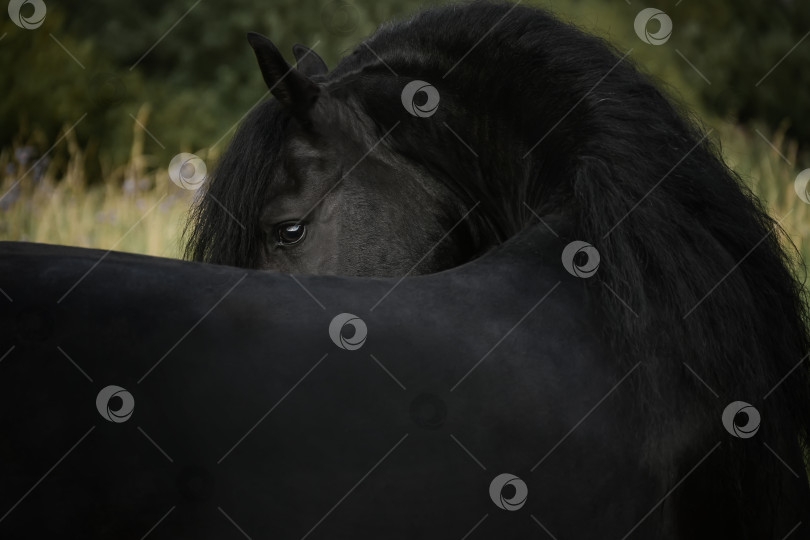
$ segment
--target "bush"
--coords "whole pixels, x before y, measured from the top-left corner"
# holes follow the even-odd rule
[[[417,0],[299,0],[204,2],[193,0],[141,0],[137,2],[82,1],[64,7],[49,1],[46,22],[37,30],[22,30],[3,17],[0,34],[7,34],[0,47],[0,59],[9,75],[0,81],[0,148],[31,144],[43,153],[59,138],[62,128],[81,120],[75,129],[79,143],[86,151],[85,165],[89,182],[98,181],[131,154],[134,120],[145,103],[152,107],[147,128],[154,137],[145,139],[144,160],[153,167],[163,166],[179,151],[201,151],[215,144],[220,152],[238,121],[267,91],[245,39],[246,31],[259,31],[271,37],[291,61],[291,47],[297,41],[314,47],[332,67],[382,22],[405,15],[427,5]],[[690,104],[721,115],[735,115],[743,121],[762,120],[775,130],[787,118],[788,135],[810,143],[810,125],[797,120],[810,117],[810,100],[803,99],[810,82],[810,37],[804,41],[758,85],[760,80],[810,29],[810,9],[806,2],[784,0],[770,4],[727,0],[700,2],[651,1],[671,16],[675,27],[672,37],[663,47],[643,44],[634,33],[633,20],[642,6],[609,0],[575,0],[545,6],[587,30],[606,36],[622,50],[633,48],[631,57],[671,87],[671,93]],[[52,155],[57,175],[67,165],[64,144],[59,144]],[[712,84],[708,84],[685,61],[690,61]],[[84,66],[73,61],[60,44]]]

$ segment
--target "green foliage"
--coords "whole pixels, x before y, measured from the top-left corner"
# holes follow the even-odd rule
[[[60,32],[64,15],[56,12],[49,15],[38,30],[23,30],[14,25],[6,18],[0,22],[0,35],[6,35],[0,43],[0,63],[5,66],[7,75],[0,80],[0,92],[5,97],[0,102],[0,145],[6,148],[13,145],[32,144],[42,153],[54,143],[61,128],[78,123],[76,129],[83,141],[88,141],[92,136],[119,143],[106,148],[112,159],[121,160],[128,154],[125,149],[129,123],[118,120],[113,109],[121,108],[125,95],[114,95],[109,84],[117,69],[98,49],[92,41]],[[63,145],[55,149],[53,157],[57,164],[65,162],[65,149]],[[142,84],[138,73],[129,77],[129,87],[138,92]],[[62,47],[71,52],[79,62],[72,60]],[[138,99],[130,94],[131,103]]]
[[[61,131],[88,113],[76,129],[81,145],[99,145],[98,156],[87,156],[90,167],[95,157],[118,165],[129,156],[134,118],[143,104],[152,105],[148,128],[155,138],[146,140],[147,152],[155,163],[167,162],[178,151],[225,145],[239,119],[267,93],[244,34],[251,30],[269,35],[292,62],[291,46],[298,42],[311,46],[333,66],[381,23],[417,9],[420,3],[413,0],[398,0],[388,3],[305,0],[198,2],[187,0],[120,2],[86,0],[65,10],[51,2],[45,24],[36,30],[22,30],[4,18],[0,33],[9,33],[0,47],[0,59],[16,76],[3,78],[0,89],[6,97],[0,106],[0,147],[33,142],[43,152]],[[98,165],[90,176],[100,176],[110,168]],[[76,58],[76,62],[55,42],[54,37]]]
[[[775,126],[787,120],[790,124],[788,134],[805,142],[810,142],[810,101],[806,97],[810,82],[810,6],[807,2],[785,0],[770,2],[749,1],[738,2],[700,3],[683,2],[683,13],[677,12],[683,27],[683,52],[703,67],[715,90],[703,87],[702,97],[710,102],[716,114],[737,116],[743,122],[761,119]]]
[[[0,23],[0,59],[8,75],[0,79],[0,148],[31,143],[44,153],[67,127],[82,119],[75,129],[81,146],[88,148],[85,164],[90,181],[98,180],[115,165],[123,164],[131,152],[134,120],[145,103],[152,107],[146,127],[155,138],[145,138],[145,160],[160,167],[179,151],[221,150],[241,117],[267,93],[244,35],[251,30],[269,35],[292,62],[291,47],[296,41],[313,47],[332,67],[383,22],[408,15],[429,4],[415,0],[294,0],[254,1],[140,0],[136,2],[84,1],[70,4],[47,0],[48,10],[44,25],[35,30],[21,30],[4,17]],[[671,40],[660,46],[646,45],[634,34],[633,19],[646,5],[611,0],[527,1],[551,9],[565,19],[611,40],[621,52],[633,49],[629,57],[668,86],[671,94],[704,112],[738,116],[743,121],[762,120],[774,130],[787,119],[788,135],[810,143],[810,100],[803,99],[810,82],[810,37],[804,41],[757,86],[757,82],[810,30],[810,8],[807,2],[783,0],[768,4],[750,1],[680,2],[673,0],[649,0],[672,17],[674,28]],[[63,145],[55,148],[54,167],[65,166]]]
[[[807,145],[810,141],[810,101],[806,97],[810,82],[810,3],[805,1],[779,0],[764,2],[757,0],[716,0],[709,2],[692,2],[680,0],[648,0],[644,2],[580,1],[570,3],[550,2],[551,7],[568,14],[573,21],[598,34],[606,35],[622,50],[633,48],[632,57],[648,71],[674,86],[685,101],[715,116],[732,118],[744,123],[761,120],[775,128],[784,124],[788,127],[787,135]],[[645,7],[656,7],[671,17],[673,28],[671,38],[663,45],[648,45],[635,36],[633,22],[638,12]],[[657,31],[657,23],[651,23],[650,31]]]

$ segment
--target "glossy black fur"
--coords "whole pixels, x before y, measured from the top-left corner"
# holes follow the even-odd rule
[[[810,512],[810,502],[800,448],[810,422],[807,316],[803,286],[788,270],[795,262],[781,228],[723,161],[703,130],[672,104],[619,50],[540,11],[510,4],[476,3],[424,11],[410,20],[383,27],[328,74],[311,76],[320,96],[309,108],[269,101],[250,113],[221,162],[191,225],[188,256],[194,260],[287,271],[357,275],[396,275],[432,272],[456,266],[505,241],[538,221],[529,209],[569,224],[564,240],[584,240],[598,248],[602,261],[596,276],[584,283],[601,323],[600,337],[626,372],[641,362],[631,393],[623,393],[634,414],[615,421],[635,423],[646,466],[661,473],[664,486],[680,486],[672,495],[678,525],[669,533],[683,537],[779,538]],[[323,171],[346,171],[390,130],[371,155],[379,161],[361,163],[335,191],[332,248],[273,255],[264,212],[280,193],[310,192],[316,198],[340,179]],[[754,404],[764,419],[757,437],[745,440],[730,438],[719,423],[724,406],[738,399]],[[442,98],[436,114],[426,119],[409,116],[399,101],[403,86],[416,78],[436,86]],[[322,174],[296,176],[283,167],[297,156],[288,140],[304,140],[318,152]],[[718,440],[716,475],[686,476]],[[468,215],[436,249],[429,249],[469,211]],[[800,474],[785,479],[784,466],[776,454]],[[492,275],[493,286],[500,286],[509,276]],[[407,167],[391,165],[393,159],[406,161]],[[456,134],[478,154],[474,157]],[[395,186],[385,184],[396,173]]]
[[[224,539],[241,535],[220,509],[250,538],[431,540],[461,537],[511,539],[543,538],[537,520],[558,538],[652,538],[664,537],[674,529],[669,500],[660,511],[646,515],[669,488],[662,470],[641,466],[637,426],[625,420],[634,403],[625,394],[638,369],[589,415],[590,411],[626,374],[601,346],[586,290],[557,263],[562,242],[539,224],[475,261],[451,270],[404,280],[315,276],[290,277],[283,274],[79,248],[0,242],[0,283],[12,302],[0,311],[0,431],[0,538],[87,538]],[[124,423],[107,422],[96,411],[96,394],[109,384],[121,385],[135,396],[134,415]],[[358,350],[342,350],[332,342],[327,330],[333,317],[348,310],[368,324],[367,342]],[[511,512],[496,507],[488,492],[494,476],[511,472],[528,485],[526,506]],[[713,474],[711,465],[695,474]],[[720,464],[713,455],[704,465]]]

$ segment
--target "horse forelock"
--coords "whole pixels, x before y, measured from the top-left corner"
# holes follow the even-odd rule
[[[263,259],[264,234],[260,226],[261,202],[271,197],[273,192],[282,189],[283,176],[273,173],[279,169],[285,128],[290,119],[278,104],[272,101],[259,104],[238,129],[205,185],[205,192],[193,209],[185,232],[187,239],[185,254],[187,258],[211,263],[254,268],[260,267]]]

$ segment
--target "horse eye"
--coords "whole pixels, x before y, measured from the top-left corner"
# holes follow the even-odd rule
[[[274,236],[278,245],[285,246],[289,246],[297,244],[305,237],[306,231],[306,227],[303,223],[296,221],[292,221],[279,224],[276,226]]]

